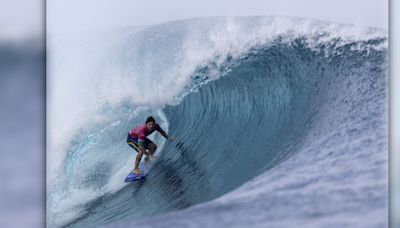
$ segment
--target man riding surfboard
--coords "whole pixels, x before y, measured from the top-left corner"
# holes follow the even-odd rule
[[[146,137],[151,134],[155,131],[157,131],[164,137],[168,140],[173,140],[173,138],[168,136],[166,132],[159,125],[151,115],[146,120],[145,124],[142,124],[134,128],[130,131],[128,135],[127,140],[128,145],[135,149],[138,153],[136,157],[134,169],[133,174],[140,174],[139,168],[139,164],[144,153],[146,156],[145,160],[151,159],[155,159],[154,155],[157,148],[157,145]]]

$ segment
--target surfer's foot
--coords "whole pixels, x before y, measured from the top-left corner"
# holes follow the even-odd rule
[[[138,169],[134,169],[133,173],[136,174],[141,174],[141,173]]]
[[[155,160],[156,158],[156,156],[152,155],[147,156],[152,160]]]

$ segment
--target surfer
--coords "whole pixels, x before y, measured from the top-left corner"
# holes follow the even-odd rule
[[[146,161],[150,159],[152,160],[156,159],[154,155],[157,148],[157,145],[146,137],[151,134],[156,130],[164,137],[168,140],[173,140],[173,138],[168,136],[166,132],[156,123],[155,119],[150,115],[146,120],[145,124],[142,124],[131,130],[128,135],[127,140],[128,145],[135,149],[138,153],[136,157],[134,169],[134,174],[140,174],[139,168],[139,164],[144,153],[146,155],[145,159]]]

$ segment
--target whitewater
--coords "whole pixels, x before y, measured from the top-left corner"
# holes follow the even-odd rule
[[[49,36],[47,40],[47,86],[46,187],[47,227],[302,227],[388,227],[388,47],[387,30],[334,23],[301,18],[269,16],[265,17],[216,17],[185,20],[156,25],[85,34],[81,33]],[[133,168],[135,153],[125,142],[129,130],[144,121],[148,115],[153,115],[157,121],[175,140],[167,143],[158,133],[149,137],[158,144],[157,158],[145,182],[127,184],[122,181]]]

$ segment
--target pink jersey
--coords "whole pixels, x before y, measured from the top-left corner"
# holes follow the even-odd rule
[[[150,131],[147,129],[146,124],[142,124],[135,128],[130,131],[129,134],[133,139],[138,139],[138,142],[144,142],[147,136],[153,133],[155,130],[160,131],[161,128],[160,128],[159,124],[155,123],[154,126],[154,128]]]

